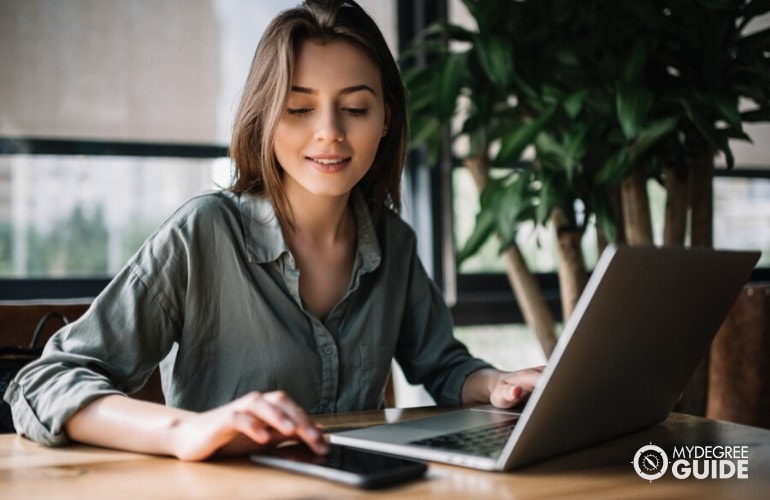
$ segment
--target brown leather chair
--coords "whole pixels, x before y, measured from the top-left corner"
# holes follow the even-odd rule
[[[70,322],[74,321],[84,314],[90,305],[91,299],[61,299],[63,300],[29,301],[0,301],[0,346],[17,346],[28,347],[32,338],[33,333],[40,320],[49,312],[57,312],[63,314]],[[164,403],[159,374],[157,368],[144,387],[132,397],[149,401]],[[63,324],[56,318],[51,318],[44,326],[40,333],[37,344],[42,347],[48,340]]]
[[[708,393],[706,417],[761,427],[770,428],[770,284],[761,285],[757,284],[745,287],[712,343],[710,355]]]

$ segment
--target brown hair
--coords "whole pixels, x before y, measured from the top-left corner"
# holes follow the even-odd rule
[[[293,77],[295,55],[303,42],[310,40],[325,42],[343,40],[361,49],[379,67],[386,108],[390,110],[388,132],[382,139],[371,168],[358,184],[376,224],[384,208],[400,211],[401,203],[400,183],[404,165],[408,138],[405,93],[398,67],[381,32],[369,15],[355,1],[327,0],[306,0],[301,6],[281,12],[269,25],[257,46],[235,121],[229,153],[235,164],[235,174],[231,190],[235,192],[265,193],[272,199],[279,220],[285,229],[293,228],[291,211],[282,188],[282,170],[274,154],[273,143],[276,126],[283,112]]]

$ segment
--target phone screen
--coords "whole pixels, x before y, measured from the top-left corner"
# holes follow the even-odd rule
[[[422,476],[427,471],[427,463],[335,445],[330,445],[330,452],[326,455],[317,455],[305,445],[291,445],[277,448],[266,454],[256,454],[251,457],[253,462],[311,475],[364,488],[377,488],[393,484]]]

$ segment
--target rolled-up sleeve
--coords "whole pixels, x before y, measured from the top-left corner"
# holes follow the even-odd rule
[[[10,385],[4,396],[12,408],[14,425],[19,433],[42,444],[53,446],[66,444],[68,440],[63,426],[75,412],[93,400],[109,394],[131,394],[142,388],[157,365],[170,350],[174,341],[173,332],[178,331],[178,315],[167,295],[147,284],[146,273],[138,264],[141,260],[141,255],[120,272],[81,318],[58,331],[48,342],[41,357],[22,368]],[[173,260],[159,260],[167,267],[173,264]],[[153,243],[149,243],[143,251],[151,252]],[[168,272],[167,268],[154,270],[161,273]]]

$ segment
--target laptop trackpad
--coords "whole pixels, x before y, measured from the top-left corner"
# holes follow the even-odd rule
[[[494,407],[489,407],[494,411],[486,411],[474,408],[469,410],[461,410],[433,417],[407,421],[397,425],[407,429],[419,430],[422,437],[439,436],[437,435],[446,434],[509,421],[518,419],[520,414],[503,411],[495,411]]]

